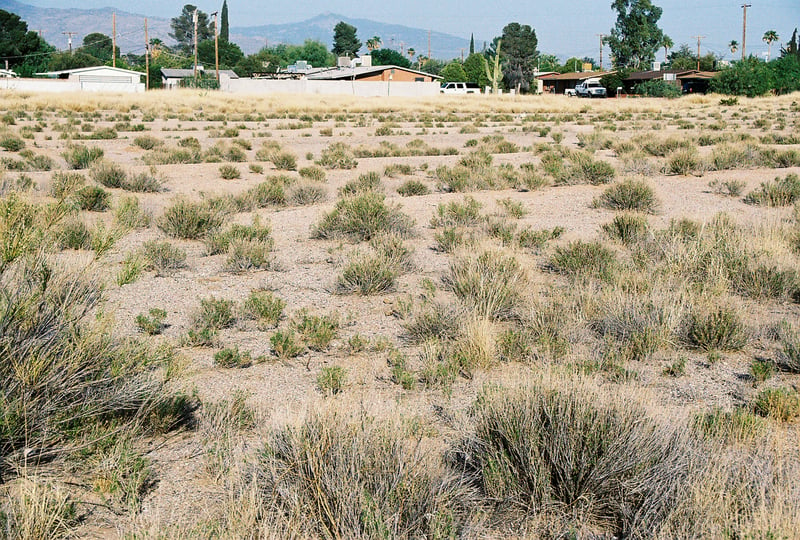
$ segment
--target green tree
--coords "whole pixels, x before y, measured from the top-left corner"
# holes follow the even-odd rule
[[[263,49],[257,53],[246,57],[239,61],[233,69],[240,77],[249,77],[255,74],[271,73],[275,73],[281,65],[281,59],[267,49]]]
[[[560,64],[556,55],[550,54],[541,54],[540,52],[537,63],[540,71],[558,71],[558,69]]]
[[[519,91],[528,91],[532,80],[538,54],[537,46],[538,42],[535,31],[528,25],[521,25],[515,21],[505,26],[502,33],[503,52],[502,57],[504,82],[508,88],[515,88]]]
[[[664,48],[664,62],[666,63],[668,60],[668,54],[670,49],[674,46],[674,42],[668,35],[664,34],[661,41],[659,45]]]
[[[791,56],[795,56],[800,58],[800,43],[798,43],[798,30],[799,29],[795,28],[791,38],[785,47],[781,48],[781,57]]]
[[[467,82],[467,76],[460,62],[456,61],[452,61],[446,65],[440,74],[444,82]]]
[[[469,55],[471,55],[475,53],[475,47],[474,38],[474,34],[471,34],[469,49]]]
[[[219,39],[225,41],[229,41],[229,14],[228,9],[227,0],[223,0],[223,5],[221,11],[221,22],[219,34]]]
[[[621,68],[641,69],[654,61],[656,50],[662,46],[663,32],[657,25],[663,11],[648,0],[614,0],[611,7],[618,13],[615,25],[606,39],[614,59],[614,67]]]
[[[99,59],[80,50],[76,50],[74,53],[64,52],[59,52],[51,54],[47,68],[50,71],[58,71],[97,66],[104,64]]]
[[[669,57],[669,65],[671,69],[678,70],[692,70],[697,68],[698,59],[695,52],[690,48],[688,44],[682,44],[679,48],[671,53]],[[715,70],[718,59],[712,52],[700,57],[700,69],[706,71],[711,71]]]
[[[367,49],[371,52],[380,48],[382,44],[382,39],[378,36],[374,36],[366,41],[366,45]]]
[[[54,51],[53,47],[49,45],[35,32],[28,30],[27,23],[17,15],[0,9],[0,65],[7,60],[10,68],[16,70],[20,75],[29,76],[38,71],[43,71],[48,61],[47,53]]]
[[[773,74],[767,64],[752,56],[735,63],[733,67],[724,70],[719,73],[711,80],[710,89],[714,92],[732,95],[744,95],[748,97],[754,97],[764,95],[773,89]]]
[[[195,5],[185,4],[179,17],[172,18],[170,24],[172,31],[169,35],[178,43],[177,49],[184,54],[188,54],[193,51],[194,43],[194,21],[195,11],[197,11],[197,34],[198,42],[214,38],[213,23],[210,22],[207,14],[197,9]]]
[[[397,65],[398,67],[411,68],[411,62],[397,51],[390,49],[378,49],[371,53],[373,66]]]
[[[226,69],[235,67],[238,63],[244,59],[244,55],[241,49],[237,44],[226,41],[219,41],[218,50],[219,48],[219,59],[220,67]],[[215,43],[213,39],[203,41],[198,44],[198,59],[199,63],[205,66],[207,70],[214,68],[216,59],[215,56]]]
[[[334,32],[332,52],[337,56],[345,56],[352,57],[356,56],[362,44],[357,37],[357,28],[342,21],[340,21],[334,28]]]
[[[768,48],[767,61],[769,61],[771,54],[771,46],[773,42],[778,41],[779,37],[776,31],[772,30],[767,30],[764,34],[761,40],[768,44]]]
[[[82,45],[79,50],[84,53],[99,59],[102,63],[112,60],[112,50],[113,42],[111,37],[100,33],[91,33],[83,38]],[[119,49],[117,46],[116,54],[119,58]]]
[[[490,85],[490,81],[486,75],[486,70],[485,68],[486,60],[482,54],[474,53],[468,56],[465,60],[463,66],[467,82],[476,83],[482,88]]]
[[[577,72],[581,71],[582,69],[583,60],[579,58],[575,57],[570,57],[565,61],[563,65],[558,67],[557,70],[562,73]]]

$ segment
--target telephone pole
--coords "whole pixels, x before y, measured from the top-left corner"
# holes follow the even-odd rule
[[[746,40],[746,14],[747,8],[753,6],[745,3],[741,6],[743,9],[743,25],[742,48],[742,60],[746,59],[745,58]]]
[[[700,55],[701,39],[703,39],[707,36],[703,36],[697,35],[699,36],[692,36],[697,39],[697,70],[700,71]]]
[[[600,71],[604,70],[603,69],[603,50],[604,38],[608,36],[606,35],[601,33],[595,35],[599,37],[600,48],[599,61],[600,67]]]
[[[146,77],[146,82],[145,91],[148,91],[150,82],[149,62],[150,48],[148,36],[148,27],[147,18],[145,18],[144,21],[145,50]]]
[[[219,60],[218,37],[218,27],[217,20],[218,12],[211,13],[214,17],[214,28],[215,50],[215,71],[217,84],[219,85],[220,78],[219,73]]]
[[[68,37],[68,41],[69,51],[71,55],[72,53],[72,38],[73,36],[79,34],[76,32],[62,32],[63,35],[67,35]]]
[[[429,60],[431,57],[431,30],[428,30],[428,52],[427,56]]]
[[[116,14],[114,11],[112,14],[112,67],[116,67]]]

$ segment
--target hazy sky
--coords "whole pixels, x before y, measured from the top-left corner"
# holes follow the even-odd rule
[[[599,51],[598,33],[608,33],[616,18],[610,7],[612,0],[559,2],[500,0],[408,0],[401,2],[388,2],[369,0],[296,0],[290,2],[263,2],[255,0],[228,0],[231,26],[249,26],[300,21],[327,12],[439,31],[467,37],[474,32],[477,44],[500,34],[503,26],[512,21],[530,25],[536,30],[540,51],[571,56],[591,56],[597,58]],[[732,57],[727,45],[733,39],[742,42],[742,1],[718,0],[654,0],[664,11],[659,25],[677,44],[689,43],[694,49],[697,35],[707,36],[701,42],[701,53],[711,52]],[[768,48],[760,39],[766,30],[777,30],[782,43],[790,37],[794,27],[800,27],[800,0],[746,0],[753,6],[747,9],[748,28],[747,53],[763,54]],[[129,0],[20,0],[26,3],[46,7],[92,8],[113,6],[125,11],[166,18],[177,16],[186,1],[140,0],[133,2]],[[207,13],[221,8],[222,0],[196,0],[191,2]],[[780,47],[773,44],[773,56]]]

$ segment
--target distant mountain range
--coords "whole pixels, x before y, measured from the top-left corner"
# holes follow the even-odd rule
[[[325,13],[300,22],[249,27],[230,27],[230,37],[247,55],[256,52],[266,45],[272,46],[279,43],[301,44],[307,39],[318,40],[330,47],[333,39],[333,28],[341,20],[356,27],[362,43],[374,36],[380,36],[384,48],[407,51],[412,46],[418,55],[428,55],[429,35],[431,57],[442,59],[459,57],[468,52],[469,39],[439,32],[351,17],[330,13]],[[73,32],[73,48],[79,47],[85,35],[94,32],[112,35],[112,14],[116,11],[117,44],[123,53],[132,52],[142,55],[144,48],[144,15],[131,13],[113,9],[42,8],[21,3],[14,0],[0,0],[0,9],[17,14],[27,23],[30,30],[41,32],[46,41],[61,50],[68,49],[68,35],[64,32]],[[169,37],[170,21],[163,18],[147,17],[149,37],[160,39],[168,44],[175,42]]]

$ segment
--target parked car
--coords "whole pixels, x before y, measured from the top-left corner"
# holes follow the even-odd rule
[[[440,89],[440,93],[451,94],[475,94],[480,93],[480,89],[479,85],[475,83],[455,82],[449,82],[442,85]]]
[[[600,83],[599,79],[594,78],[592,79],[588,79],[578,84],[575,88],[576,93],[578,97],[587,97],[589,98],[598,97],[607,98],[607,91]]]
[[[565,90],[564,95],[568,97],[574,97],[577,95],[576,90],[575,88],[569,88]]]

